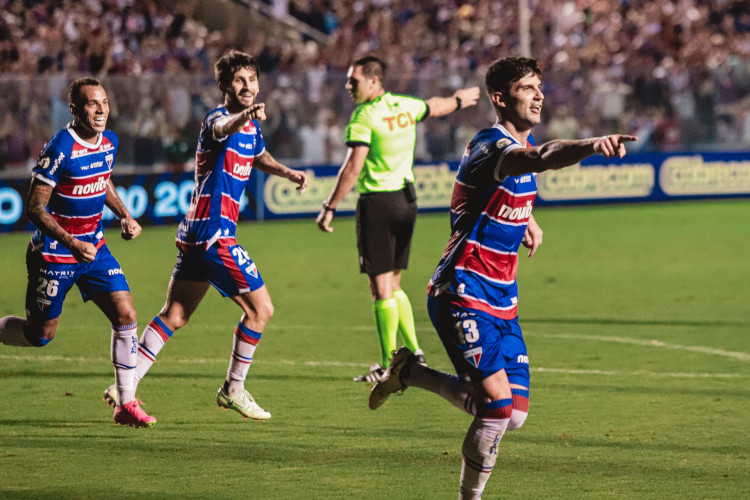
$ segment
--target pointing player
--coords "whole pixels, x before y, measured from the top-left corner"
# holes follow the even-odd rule
[[[424,357],[417,340],[411,304],[400,284],[401,271],[407,268],[412,235],[417,213],[413,168],[414,151],[416,140],[416,124],[430,116],[439,117],[476,104],[480,94],[478,87],[457,90],[451,98],[434,97],[426,101],[413,97],[393,94],[384,90],[382,83],[386,65],[376,57],[368,56],[355,61],[349,70],[346,88],[357,105],[346,130],[347,154],[333,190],[325,201],[316,222],[322,231],[332,232],[331,224],[336,207],[355,185],[360,197],[357,204],[357,236],[361,273],[367,273],[373,301],[373,311],[381,349],[381,362],[372,366],[369,372],[354,381],[378,382],[388,364],[391,351],[397,347],[397,335],[400,331],[405,344],[424,362]]]
[[[114,421],[119,424],[150,428],[157,420],[145,414],[135,399],[134,377],[137,354],[137,318],[128,284],[118,263],[108,249],[100,221],[105,204],[120,220],[123,239],[130,240],[140,235],[141,227],[131,216],[120,199],[110,178],[117,151],[118,139],[114,133],[105,129],[109,112],[108,97],[97,79],[81,78],[71,83],[69,93],[69,108],[74,118],[73,123],[58,132],[46,145],[33,172],[27,207],[27,216],[36,227],[26,257],[28,276],[26,299],[26,319],[11,316],[0,319],[0,342],[8,345],[44,347],[54,338],[65,296],[75,283],[85,301],[92,300],[111,322],[111,357],[115,370],[116,386],[122,396],[114,414]]]
[[[203,122],[197,149],[196,185],[189,211],[177,231],[176,242],[179,252],[162,310],[143,331],[140,341],[136,371],[136,386],[145,375],[166,342],[176,330],[186,325],[211,285],[242,308],[243,314],[234,331],[232,352],[227,376],[215,399],[219,406],[239,412],[244,417],[263,421],[272,415],[258,405],[243,385],[263,330],[273,313],[273,307],[269,294],[256,266],[235,237],[240,200],[253,167],[267,174],[283,177],[297,184],[300,192],[306,190],[307,178],[303,172],[293,170],[277,162],[266,149],[258,121],[265,119],[264,104],[257,103],[259,69],[254,57],[242,52],[232,50],[215,64],[215,75],[224,97],[224,105],[208,113]],[[118,394],[112,385],[105,392],[105,400],[116,405]]]
[[[626,142],[636,140],[635,136],[617,135],[574,141],[554,140],[536,147],[530,130],[540,122],[543,101],[541,72],[535,59],[512,57],[496,61],[486,70],[486,90],[497,115],[496,125],[481,131],[472,139],[460,163],[451,203],[452,236],[428,287],[428,312],[459,377],[449,375],[420,365],[415,355],[405,347],[396,352],[383,381],[373,387],[368,404],[375,410],[393,393],[414,385],[434,392],[474,417],[463,443],[463,459],[459,499],[479,499],[496,461],[498,444],[505,431],[519,429],[527,417],[530,385],[528,355],[517,317],[517,289],[516,276],[518,251],[521,244],[530,249],[530,258],[542,242],[542,232],[531,214],[536,192],[536,172],[573,165],[594,154],[624,157]]]

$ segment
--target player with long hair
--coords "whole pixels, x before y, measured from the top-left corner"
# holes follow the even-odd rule
[[[228,297],[240,307],[243,316],[235,327],[228,371],[223,385],[217,390],[216,401],[219,406],[236,411],[246,418],[261,420],[270,418],[271,414],[259,405],[245,388],[244,383],[263,331],[274,311],[269,293],[255,264],[236,238],[240,200],[253,168],[270,175],[280,176],[296,184],[299,191],[306,190],[307,178],[303,172],[291,169],[276,161],[266,148],[259,121],[265,119],[265,105],[256,101],[259,93],[259,70],[257,62],[251,55],[238,51],[232,51],[219,59],[215,66],[215,77],[224,96],[223,105],[209,112],[203,121],[196,154],[195,188],[189,210],[177,231],[176,242],[179,252],[167,293],[166,303],[145,329],[140,338],[136,371],[136,385],[143,379],[163,347],[175,331],[185,326],[211,286],[215,287],[223,297]],[[119,397],[113,386],[105,390],[105,400],[114,405]]]

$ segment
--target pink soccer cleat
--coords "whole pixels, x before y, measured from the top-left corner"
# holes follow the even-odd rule
[[[156,418],[147,415],[144,410],[140,408],[138,401],[135,400],[121,406],[116,407],[114,414],[114,420],[116,424],[137,427],[151,427],[157,422]]]

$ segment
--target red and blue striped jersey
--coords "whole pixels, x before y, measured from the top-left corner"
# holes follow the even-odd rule
[[[196,157],[195,188],[189,209],[177,232],[176,243],[180,250],[205,249],[220,238],[232,239],[235,237],[241,197],[249,178],[255,158],[265,153],[265,144],[258,122],[254,120],[247,122],[241,131],[220,140],[216,139],[213,132],[216,121],[230,114],[226,107],[220,107],[207,114],[203,122],[197,148]]]
[[[117,153],[118,139],[114,132],[106,130],[98,136],[95,144],[86,143],[77,135],[69,124],[65,129],[61,129],[44,147],[31,175],[37,181],[54,187],[46,209],[63,229],[79,240],[92,243],[98,248],[106,243],[101,223],[108,183]],[[56,240],[46,235],[39,228],[32,234],[31,243],[32,250],[41,251],[44,261],[60,263],[78,263],[70,251]]]
[[[517,148],[533,146],[533,137],[529,136],[529,144],[522,145],[499,123],[493,127],[482,130],[470,142],[460,163],[451,202],[451,221],[452,235],[428,287],[428,293],[434,296],[444,292],[455,295],[454,303],[463,307],[480,310],[502,319],[514,319],[517,315],[518,292],[516,278],[519,250],[531,213],[536,194],[536,174],[505,177],[500,171],[500,166],[506,153]]]

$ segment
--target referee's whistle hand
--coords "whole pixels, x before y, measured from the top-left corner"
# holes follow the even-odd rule
[[[333,218],[333,211],[323,209],[316,218],[316,222],[320,230],[324,232],[332,232],[333,229],[330,224]]]

